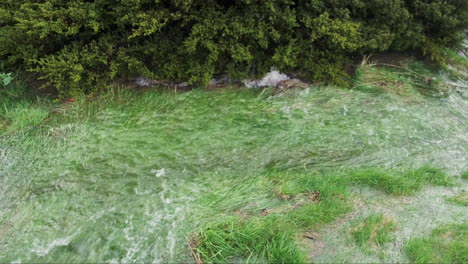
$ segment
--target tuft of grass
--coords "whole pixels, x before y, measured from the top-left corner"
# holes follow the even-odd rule
[[[429,236],[421,238],[415,238],[408,241],[405,247],[405,251],[410,261],[414,263],[468,263],[468,224],[464,224],[453,224],[440,227],[434,230]]]
[[[468,206],[468,194],[464,191],[459,194],[455,196],[447,198],[447,201],[453,204],[459,205],[462,206]]]
[[[352,238],[356,244],[365,249],[375,248],[375,247],[384,245],[384,244],[392,241],[392,232],[396,230],[396,225],[392,219],[386,217],[381,214],[373,214],[363,219],[359,219],[356,223],[351,230],[351,234]]]
[[[205,263],[257,263],[261,262],[276,263],[306,263],[306,257],[305,253],[300,247],[295,239],[295,230],[287,225],[283,224],[274,217],[268,217],[264,219],[255,218],[245,221],[236,218],[232,218],[224,222],[207,227],[204,231],[200,233],[196,251],[201,257]]]

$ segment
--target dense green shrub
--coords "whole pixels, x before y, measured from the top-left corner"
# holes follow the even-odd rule
[[[104,86],[113,78],[142,76],[173,81],[188,81],[195,84],[206,84],[214,74],[227,73],[236,79],[263,74],[273,66],[283,71],[294,72],[307,79],[340,83],[346,82],[346,75],[343,70],[352,55],[378,51],[415,49],[431,55],[435,60],[441,60],[442,48],[455,46],[461,41],[463,28],[467,26],[468,1],[462,0],[228,0],[94,0],[2,0],[0,4],[0,58],[11,66],[26,65],[29,70],[40,73],[47,85],[55,86],[62,96],[67,96],[92,92]]]

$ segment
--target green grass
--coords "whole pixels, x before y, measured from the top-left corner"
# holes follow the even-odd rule
[[[392,241],[393,237],[392,233],[396,230],[396,224],[392,219],[388,218],[381,214],[372,214],[363,219],[359,219],[352,227],[351,231],[351,235],[354,242],[359,246],[367,250],[374,249],[379,246],[382,246],[387,243]]]
[[[443,226],[436,229],[427,237],[417,238],[412,239],[406,243],[405,250],[406,253],[411,262],[416,263],[468,263],[468,224],[453,224],[451,225]]]
[[[0,112],[3,123],[0,139],[0,262],[11,262],[20,259],[24,262],[187,262],[192,260],[185,246],[187,238],[197,233],[204,258],[213,262],[245,260],[262,262],[305,261],[301,232],[321,229],[352,210],[357,189],[371,187],[382,191],[384,198],[400,199],[396,196],[415,194],[425,186],[434,185],[450,186],[450,181],[446,174],[457,175],[466,167],[466,141],[462,140],[468,128],[466,121],[466,102],[455,96],[443,99],[425,97],[413,89],[406,99],[389,92],[369,93],[360,91],[322,87],[285,95],[269,97],[271,90],[229,88],[215,91],[196,90],[177,94],[152,90],[141,92],[115,86],[104,94],[91,98],[77,98],[72,104],[12,96]],[[157,177],[155,171],[165,169],[166,175]],[[423,163],[431,166],[416,170]],[[248,250],[254,243],[262,246]],[[390,78],[399,77],[388,71]]]

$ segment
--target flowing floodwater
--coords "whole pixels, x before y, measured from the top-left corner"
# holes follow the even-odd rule
[[[208,222],[241,208],[256,210],[272,202],[270,186],[262,176],[264,170],[274,168],[302,168],[308,170],[323,168],[344,168],[370,166],[408,168],[428,164],[445,169],[455,176],[468,169],[468,100],[461,85],[443,97],[429,97],[417,94],[408,99],[389,93],[373,93],[357,90],[344,90],[333,88],[312,88],[293,95],[266,97],[261,91],[244,89],[214,92],[195,91],[183,94],[171,95],[147,91],[131,104],[102,108],[87,119],[67,118],[36,131],[20,132],[0,139],[0,262],[124,262],[191,262],[186,245],[189,236]]]

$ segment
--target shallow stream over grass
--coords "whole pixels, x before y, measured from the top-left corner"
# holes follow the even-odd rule
[[[109,94],[102,102],[80,103],[58,106],[42,125],[7,134],[0,138],[0,262],[192,262],[187,246],[188,238],[208,223],[222,219],[237,212],[256,212],[285,203],[275,197],[273,184],[263,175],[270,170],[292,170],[315,171],[321,169],[345,170],[350,168],[371,167],[406,169],[429,165],[446,170],[448,174],[455,177],[468,169],[468,100],[461,93],[452,92],[443,97],[430,97],[415,93],[409,98],[390,93],[340,89],[330,87],[309,89],[283,96],[268,96],[269,90],[228,89],[224,91],[196,91],[180,94],[172,94],[150,91],[141,93],[117,92]]]

